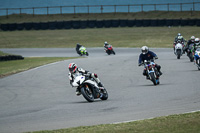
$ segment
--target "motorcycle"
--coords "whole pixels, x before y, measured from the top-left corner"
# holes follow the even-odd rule
[[[200,48],[197,48],[194,55],[195,57],[195,62],[198,69],[199,71],[200,69]]]
[[[156,85],[160,84],[159,79],[160,74],[159,73],[156,67],[154,66],[156,65],[154,61],[154,60],[149,61],[145,60],[144,59],[144,64],[143,62],[144,67],[147,72],[147,77],[150,77],[148,79],[152,81],[154,85]]]
[[[83,45],[77,44],[76,46],[76,50],[77,54],[81,55],[80,56],[84,55],[88,56],[89,54],[86,49]]]
[[[77,74],[75,78],[73,83],[71,84],[75,87],[77,87],[77,88],[81,93],[85,99],[89,102],[94,102],[94,99],[100,98],[102,100],[107,100],[108,98],[108,94],[105,88],[102,90],[100,90],[96,82],[93,78],[89,78],[89,76],[80,74]]]
[[[193,47],[194,43],[190,44],[188,48],[187,55],[189,58],[192,63],[194,61],[194,57],[193,53],[194,55],[193,51]]]
[[[81,56],[85,55],[88,56],[89,54],[84,46],[81,46],[79,49],[79,55]]]
[[[180,59],[181,55],[182,57],[183,51],[183,45],[181,43],[177,43],[175,46],[175,51],[174,52],[177,57],[177,59]]]
[[[108,55],[113,54],[115,55],[115,51],[113,49],[112,45],[108,45],[107,49],[106,47],[105,50],[105,51]]]

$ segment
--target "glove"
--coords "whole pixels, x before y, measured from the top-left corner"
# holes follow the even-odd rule
[[[143,63],[139,63],[138,66],[141,66],[142,64]]]
[[[156,59],[158,59],[157,55],[155,58]]]

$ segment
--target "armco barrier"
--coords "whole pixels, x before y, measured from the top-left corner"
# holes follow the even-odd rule
[[[38,30],[43,30],[52,29],[50,30],[59,29],[73,29],[96,28],[101,28],[106,27],[104,28],[115,27],[131,27],[136,26],[136,27],[163,26],[200,26],[200,19],[154,19],[134,20],[123,20],[119,19],[121,20],[85,20],[67,21],[63,21],[45,22],[25,23],[18,23],[2,24],[0,25],[0,29],[4,31],[24,30],[33,30],[31,29]]]

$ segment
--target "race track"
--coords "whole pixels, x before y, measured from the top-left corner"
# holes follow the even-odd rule
[[[164,116],[172,114],[182,113],[200,110],[200,91],[199,72],[196,66],[191,63],[186,55],[183,55],[179,61],[173,53],[171,49],[149,49],[156,53],[159,58],[156,62],[161,65],[163,74],[160,80],[160,85],[155,86],[142,75],[143,67],[138,67],[138,57],[140,53],[140,48],[115,48],[116,55],[106,55],[102,48],[88,48],[89,56],[88,58],[83,58],[63,61],[47,65],[9,76],[0,79],[0,132],[5,133],[23,132],[27,131],[44,130],[48,130],[73,127],[129,121],[150,118],[160,116]],[[70,86],[68,78],[68,63],[75,62],[78,66],[90,71],[97,73],[100,79],[107,89],[109,94],[109,97],[107,101],[96,100],[95,102],[89,103],[81,96],[75,96],[75,89]],[[55,57],[56,56],[79,56],[75,53],[75,49],[1,49],[1,51],[15,54],[19,54],[26,57],[41,56]]]

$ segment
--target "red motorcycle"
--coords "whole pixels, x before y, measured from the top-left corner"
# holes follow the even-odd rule
[[[108,45],[106,49],[105,47],[105,51],[108,55],[113,54],[115,55],[115,51],[113,49],[112,45]]]

